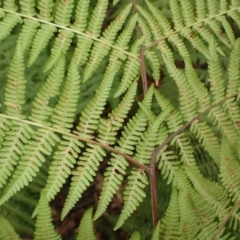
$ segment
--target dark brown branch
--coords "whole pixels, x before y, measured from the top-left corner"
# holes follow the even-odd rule
[[[222,104],[227,100],[237,96],[240,92],[238,92],[222,100],[211,106],[185,124],[175,132],[169,136],[166,140],[153,151],[150,162],[150,186],[151,190],[152,206],[153,222],[154,228],[155,228],[158,222],[158,209],[157,202],[156,183],[156,158],[159,152],[169,143],[179,134],[192,124],[193,122],[197,120],[205,114],[209,112],[209,111],[217,106]]]
[[[144,95],[145,95],[148,89],[147,78],[146,73],[146,69],[144,57],[145,48],[142,45],[140,52],[140,58],[141,72],[142,82]],[[138,24],[137,23],[136,30],[138,39],[139,37],[140,39],[142,35],[141,30]],[[136,13],[137,13],[137,9],[135,0],[132,0],[133,12]]]

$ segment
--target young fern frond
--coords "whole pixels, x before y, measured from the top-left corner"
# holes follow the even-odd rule
[[[112,156],[109,162],[109,166],[106,171],[103,185],[101,194],[99,200],[98,206],[95,214],[93,219],[96,219],[101,216],[103,212],[104,212],[113,196],[116,192],[126,172],[126,168],[128,165],[128,163],[122,156],[112,153]],[[133,117],[128,123],[124,129],[122,136],[118,144],[120,145],[115,147],[118,151],[131,155],[132,155],[135,146],[139,140],[144,131],[147,123],[147,118],[145,115],[144,111],[140,109]],[[153,85],[147,93],[142,103],[149,107],[152,98],[153,92]]]
[[[136,232],[133,233],[129,239],[130,240],[140,240],[141,238],[140,233],[136,231]]]
[[[92,218],[92,214],[93,210],[94,209],[90,208],[84,214],[81,220],[78,232],[79,232],[76,238],[76,240],[88,239],[89,240],[96,240],[96,238],[94,234],[93,223]]]
[[[173,186],[173,187],[170,199],[169,204],[166,211],[161,223],[159,227],[159,235],[157,239],[161,238],[162,239],[178,239],[180,234],[179,227],[180,212],[179,208],[178,199],[179,194],[176,188],[176,187]]]
[[[59,235],[55,232],[54,227],[52,224],[51,215],[51,213],[48,201],[46,197],[46,194],[44,190],[42,190],[40,198],[35,210],[33,214],[33,217],[37,216],[36,223],[36,228],[34,234],[35,239],[46,239],[59,240],[61,239]]]
[[[121,227],[126,220],[137,208],[146,196],[146,192],[145,194],[144,189],[148,184],[148,181],[145,175],[142,171],[134,170],[132,170],[129,177],[128,178],[128,184],[123,194],[124,204],[124,206],[119,217],[114,229],[115,230]]]
[[[0,230],[0,238],[3,239],[10,239],[19,240],[21,239],[17,233],[15,231],[11,224],[1,215],[0,216],[0,223],[1,221]]]

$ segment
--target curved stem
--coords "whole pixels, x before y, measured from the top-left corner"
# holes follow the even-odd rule
[[[0,114],[0,118],[10,119],[15,121],[25,123],[30,125],[48,130],[63,135],[80,140],[81,141],[95,145],[101,146],[103,148],[111,152],[113,152],[124,157],[127,160],[150,174],[150,168],[142,164],[138,161],[134,159],[128,155],[117,150],[112,147],[103,144],[94,140],[86,139],[88,138],[83,138],[77,135],[70,133],[65,132],[61,130],[45,126],[45,125],[40,124],[36,123],[26,120],[21,119],[14,117],[2,114]]]

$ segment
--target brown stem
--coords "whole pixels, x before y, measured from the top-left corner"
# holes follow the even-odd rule
[[[201,117],[215,107],[222,104],[227,100],[231,98],[236,97],[240,92],[238,92],[234,94],[228,97],[227,97],[208,108],[198,115],[185,124],[172,134],[160,145],[153,151],[150,162],[150,186],[151,190],[152,206],[153,224],[154,228],[155,228],[158,222],[158,208],[157,204],[156,175],[155,168],[156,162],[156,158],[158,154],[166,145],[172,141],[174,137],[175,137],[184,130],[192,124],[193,122]],[[225,222],[223,226],[226,224]]]
[[[234,206],[227,216],[225,220],[223,222],[219,227],[217,230],[217,231],[214,235],[212,239],[213,240],[215,240],[217,236],[222,230],[226,224],[233,214],[237,211],[240,206],[240,199]]]
[[[144,95],[145,95],[148,89],[147,78],[146,73],[146,69],[144,57],[145,48],[142,45],[140,52],[140,58],[141,70],[142,82]],[[141,38],[142,35],[141,30],[138,24],[136,26],[137,37],[140,38]],[[137,9],[135,0],[132,0],[133,10],[134,13],[137,13]]]

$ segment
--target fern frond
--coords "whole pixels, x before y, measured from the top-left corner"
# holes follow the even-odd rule
[[[11,11],[17,11],[18,9],[17,4],[16,6],[15,0],[7,0],[5,1],[4,2],[4,8]]]
[[[77,140],[72,139],[68,137],[64,137],[64,138],[59,144],[56,151],[54,153],[53,160],[49,168],[49,176],[45,187],[46,195],[48,201],[52,200],[54,197],[60,190],[63,185],[66,181],[66,180],[72,172],[73,167],[76,163],[76,157],[77,159],[79,152],[80,154],[80,148],[83,147],[83,144]]]
[[[76,133],[82,136],[82,137],[92,139],[94,131],[95,129],[96,131],[99,120],[100,115],[101,115],[103,110],[110,91],[114,76],[117,73],[118,69],[112,69],[112,71],[105,74],[101,83],[99,87],[96,91],[96,95],[95,96],[88,104],[82,112],[81,114],[79,126],[77,128],[78,131]]]
[[[62,55],[65,56],[67,51],[69,48],[72,41],[72,39],[74,35],[71,31],[64,30],[60,29],[62,30],[58,30],[58,35],[56,39],[52,48],[50,57],[45,66],[44,71],[46,72],[52,69]]]
[[[173,151],[165,151],[159,155],[157,159],[159,163],[158,166],[158,167],[161,171],[163,178],[163,179],[167,179],[167,184],[171,183],[174,179],[176,172],[176,171],[180,165],[181,161],[177,160],[178,158],[174,153]]]
[[[115,97],[117,97],[123,94],[129,87],[132,83],[138,76],[140,69],[140,62],[136,59],[131,58],[129,57],[126,63],[126,67],[124,71],[123,76],[121,80],[120,85],[114,96]],[[134,43],[131,49],[131,52],[137,54],[140,50],[142,43],[143,45],[144,39],[145,37],[143,36]]]
[[[53,19],[52,13],[54,6],[54,1],[52,0],[39,0],[38,3],[37,7],[39,11],[38,10],[39,14],[37,16],[41,19],[51,22],[50,21],[54,20]]]
[[[85,29],[87,25],[88,10],[90,2],[90,0],[79,0],[77,4],[75,16],[75,20],[73,24],[74,25],[71,25],[72,28],[83,32]]]
[[[110,47],[105,45],[104,43],[96,42],[93,47],[90,54],[88,63],[84,71],[83,76],[83,82],[87,81],[92,75],[93,73],[97,68],[105,56],[109,53],[110,49]],[[130,12],[131,8],[131,4],[129,3],[126,7],[122,9],[122,10],[116,19],[113,21],[111,23],[108,27],[103,33],[103,35],[100,39],[107,42],[112,44],[114,41],[118,32],[122,27],[126,20]]]
[[[215,212],[220,218],[224,216],[225,213],[226,215],[226,210],[225,210],[229,200],[228,199],[228,195],[225,189],[220,185],[216,182],[212,182],[209,180],[204,178],[200,172],[195,168],[190,168],[189,166],[185,166],[184,168],[186,172],[187,175],[195,188],[204,199],[209,204],[211,205]]]
[[[11,62],[11,64],[8,73],[8,77],[6,86],[5,97],[6,113],[10,114],[9,115],[18,117],[23,118],[22,111],[23,113],[23,106],[26,100],[25,97],[25,90],[26,86],[25,85],[27,81],[25,77],[25,73],[24,72],[25,68],[24,63],[24,58],[22,49],[19,43],[16,48],[14,56]]]
[[[32,44],[30,54],[28,60],[28,67],[29,67],[35,62],[37,58],[50,40],[54,33],[55,32],[57,31],[55,27],[46,25],[47,24],[41,24],[41,28],[39,28],[35,35],[34,39],[32,40]]]
[[[39,129],[34,135],[32,141],[29,141],[25,147],[21,158],[18,163],[16,170],[15,170],[9,183],[4,190],[4,193],[0,201],[0,205],[6,201],[17,192],[25,186],[27,186],[33,179],[36,175],[42,165],[42,163],[46,161],[44,155],[50,155],[52,151],[52,148],[60,138],[54,133],[48,130],[43,129]]]
[[[40,198],[34,213],[34,215],[37,215],[36,224],[36,228],[34,234],[35,239],[43,240],[48,239],[55,240],[59,240],[61,239],[59,235],[55,232],[54,227],[52,224],[51,213],[50,208],[48,204],[48,201],[46,197],[46,193],[42,190]]]
[[[192,187],[181,169],[180,168],[176,177],[177,184],[179,188],[179,197],[178,201],[180,213],[180,221],[179,232],[182,236],[178,239],[195,239],[200,230],[208,228],[208,230],[212,230],[212,232],[208,232],[208,236],[213,237],[216,225],[215,224],[213,228],[209,229],[209,225],[213,223],[217,214],[210,203],[206,201],[206,197],[202,198],[201,194],[196,193],[198,190],[195,185]],[[218,198],[217,201],[218,203]]]
[[[34,2],[30,0],[21,0],[23,1],[19,2],[21,11],[21,13],[31,16],[34,16],[36,14],[35,9],[35,2]]]
[[[4,137],[4,141],[2,144],[0,151],[0,188],[2,188],[7,182],[9,175],[10,177],[21,156],[24,150],[24,145],[27,144],[34,132],[32,128],[29,126],[25,124],[21,124],[15,123],[17,124],[12,125],[10,131],[6,131],[6,136]]]
[[[122,156],[118,155],[112,153],[112,157],[110,161],[109,166],[106,171],[101,193],[99,200],[98,206],[94,216],[94,220],[95,220],[101,216],[102,214],[106,209],[120,185],[123,179],[123,175],[126,173],[126,169],[129,164]]]
[[[68,26],[70,25],[70,21],[71,19],[72,13],[74,6],[74,2],[73,0],[63,1],[65,0],[61,0],[57,2],[57,5],[55,11],[54,22],[62,26]]]
[[[91,208],[89,208],[84,214],[81,220],[79,228],[79,232],[76,238],[76,240],[80,240],[84,239],[91,240],[96,240],[96,238],[94,232],[93,226],[92,213],[93,209]]]
[[[13,239],[16,240],[20,240],[20,238],[18,234],[16,233],[14,229],[8,221],[1,215],[0,216],[0,223],[1,221],[0,228],[0,238],[5,240],[9,240]]]
[[[114,230],[116,230],[121,227],[126,220],[137,208],[146,196],[146,194],[143,189],[148,185],[148,181],[145,175],[142,171],[134,170],[132,170],[128,178],[128,184],[123,193],[124,205],[120,215],[116,224],[114,228]]]
[[[90,19],[89,22],[88,26],[85,32],[95,37],[99,37],[106,10],[107,10],[108,2],[107,0],[98,0],[97,4],[94,9]],[[80,66],[84,65],[88,59],[90,50],[93,43],[93,39],[88,39],[84,36],[79,36],[78,39],[76,48],[74,54],[77,60],[77,65]],[[86,9],[84,10],[88,11],[88,4],[84,5]],[[85,26],[82,27],[85,28]]]
[[[229,96],[238,92],[240,88],[239,82],[240,72],[240,67],[239,69],[240,62],[239,57],[238,57],[240,53],[240,41],[238,38],[236,41],[233,49],[230,56],[230,62],[228,68],[228,83],[226,91],[226,95]],[[239,118],[240,118],[240,114],[239,107],[236,101],[231,100],[230,98],[226,103],[226,108],[233,123],[237,123]],[[240,126],[237,125],[239,124],[235,124],[235,128],[239,131],[240,130]]]
[[[77,66],[74,60],[76,59],[72,58],[68,71],[67,78],[64,85],[64,89],[62,91],[59,99],[57,104],[54,108],[54,111],[52,116],[51,119],[54,124],[54,127],[61,130],[67,132],[65,131],[69,132],[73,125],[74,120],[80,93],[81,78],[78,71]],[[64,70],[64,66],[60,66],[60,71]],[[56,73],[54,77],[58,78]],[[56,88],[56,84],[55,82],[55,86]],[[60,81],[60,79],[57,80]]]
[[[148,164],[155,146],[159,143],[159,128],[161,124],[162,124],[169,112],[170,111],[166,110],[160,113],[151,123],[148,128],[144,133],[142,136],[142,140],[138,142],[136,149],[136,153],[133,158],[144,164]],[[161,132],[161,138],[167,137],[166,136],[166,131],[165,133],[163,129]]]
[[[31,44],[32,40],[36,33],[38,26],[39,28],[39,23],[36,21],[34,21],[27,19],[23,21],[24,23],[22,27],[17,41],[18,41],[22,48],[23,53],[26,54],[27,50],[28,51]]]
[[[238,162],[238,160],[234,155],[226,139],[223,139],[222,142],[221,152],[220,157],[221,155],[220,162],[220,175],[223,185],[228,191],[233,199],[234,202],[238,201],[240,194],[240,187],[239,182],[240,184],[240,178],[239,174],[240,166]]]
[[[97,140],[103,144],[110,145],[114,144],[116,140],[117,131],[122,127],[122,124],[127,116],[128,113],[130,109],[136,93],[137,88],[137,84],[138,83],[134,82],[133,83],[130,87],[127,92],[124,96],[122,100],[118,105],[112,112],[108,114],[108,118],[106,119],[100,119],[99,125],[98,128],[99,133],[98,134]]]
[[[180,231],[179,233],[179,229],[180,211],[178,201],[179,194],[176,188],[176,187],[173,186],[172,192],[171,194],[170,201],[164,216],[159,227],[159,234],[158,239],[171,239],[175,240],[179,239]]]
[[[126,168],[129,164],[122,156],[112,153],[112,157],[109,162],[109,166],[106,171],[101,194],[99,200],[98,206],[95,214],[94,219],[100,217],[107,207],[120,185],[123,178],[123,176],[126,172]],[[125,127],[119,142],[118,141],[119,146],[114,147],[119,151],[131,155],[133,154],[134,146],[136,145],[144,131],[148,120],[143,110],[140,109],[133,117],[128,123]],[[150,105],[153,94],[153,85],[152,85],[145,96],[143,102],[146,106]]]
[[[83,152],[79,159],[77,169],[72,171],[72,175],[73,175],[71,184],[66,201],[65,202],[64,207],[62,211],[61,218],[63,219],[67,214],[74,206],[88,186],[93,182],[93,178],[95,175],[100,163],[103,159],[103,158],[106,154],[102,148],[100,146],[94,145],[89,144],[89,147],[85,150],[87,151]]]
[[[59,93],[60,87],[64,77],[65,64],[65,60],[63,56],[59,59],[59,61],[58,62],[51,72],[49,76],[44,83],[41,88],[38,92],[33,102],[33,106],[31,110],[31,116],[29,117],[32,121],[45,125],[50,125],[49,121],[51,116],[53,112],[53,108],[49,106],[50,99],[56,97]]]
[[[135,231],[131,236],[129,239],[130,240],[141,240],[141,236],[139,232]]]

